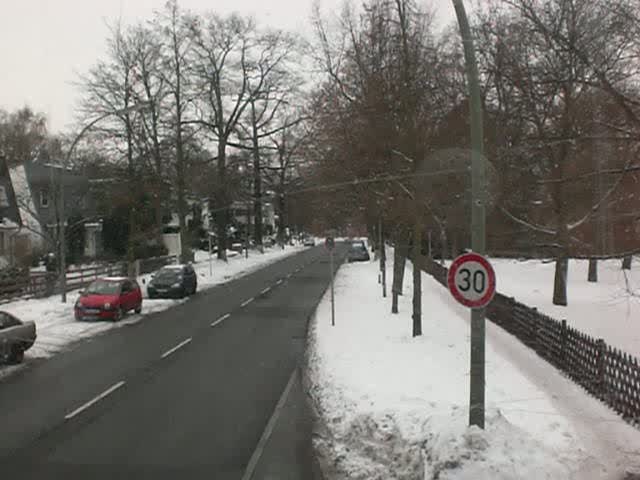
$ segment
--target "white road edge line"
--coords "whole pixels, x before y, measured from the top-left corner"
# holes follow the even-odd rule
[[[250,459],[241,480],[251,480],[256,468],[274,428],[292,388],[294,382],[298,371],[297,366],[293,371],[283,392],[281,395],[275,408]]]
[[[211,327],[215,327],[217,325],[230,317],[232,315],[229,313],[227,313],[212,323],[211,322]]]
[[[261,291],[261,294],[265,294],[269,292],[271,289],[271,287],[267,287]]]
[[[69,420],[76,416],[115,391],[125,385],[125,381],[121,381],[116,383],[100,394],[65,416],[65,420]]]
[[[240,307],[244,307],[248,305],[255,300],[254,299],[253,297],[249,299],[240,304]]]
[[[192,341],[192,337],[186,339],[172,348],[168,350],[161,355],[161,359],[163,359],[167,357],[186,345],[190,343]]]

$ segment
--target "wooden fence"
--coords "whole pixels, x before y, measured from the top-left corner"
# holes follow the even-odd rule
[[[61,291],[57,273],[48,272],[46,273],[33,273],[29,275],[25,275],[14,278],[10,283],[6,283],[0,286],[0,303],[5,303],[17,299],[39,298],[55,294]],[[126,262],[117,262],[115,263],[103,264],[71,269],[67,270],[66,279],[66,290],[70,291],[83,288],[97,278],[107,276],[121,276],[127,274],[127,266]]]
[[[603,339],[596,339],[566,324],[566,320],[559,321],[518,302],[513,298],[497,293],[485,311],[487,318],[515,336],[539,355],[567,375],[591,394],[599,399],[617,412],[630,424],[640,428],[640,362],[638,358],[607,345]],[[425,257],[421,257],[418,262],[420,267],[447,288],[447,268]]]

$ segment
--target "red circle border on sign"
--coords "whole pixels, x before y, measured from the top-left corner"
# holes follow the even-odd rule
[[[471,252],[463,254],[455,258],[448,270],[447,282],[448,288],[451,293],[458,302],[470,308],[482,308],[488,305],[494,297],[496,289],[496,279],[495,272],[493,268],[486,258],[479,254]],[[468,300],[464,298],[455,285],[455,276],[460,266],[464,263],[469,261],[476,262],[482,265],[488,273],[489,279],[489,287],[486,294],[478,300]]]

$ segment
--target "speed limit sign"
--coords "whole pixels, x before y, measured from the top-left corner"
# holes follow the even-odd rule
[[[458,302],[468,307],[475,308],[483,308],[491,301],[495,293],[496,285],[495,273],[489,261],[484,257],[475,253],[466,253],[457,257],[453,262],[448,271],[448,287],[451,293]]]

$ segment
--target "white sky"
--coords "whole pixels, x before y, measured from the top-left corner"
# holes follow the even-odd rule
[[[163,7],[165,0],[0,0],[1,12],[0,19],[0,107],[11,110],[27,105],[48,115],[51,132],[61,131],[72,122],[76,90],[72,83],[103,55],[107,31],[106,22],[120,17],[127,23],[149,18],[152,12]],[[235,11],[245,14],[253,14],[260,24],[289,29],[304,33],[310,31],[311,0],[180,0],[181,7],[195,11],[212,10],[223,14]],[[441,20],[447,21],[455,16],[450,0],[430,0],[436,7]],[[319,0],[324,12],[339,11],[343,0]]]

